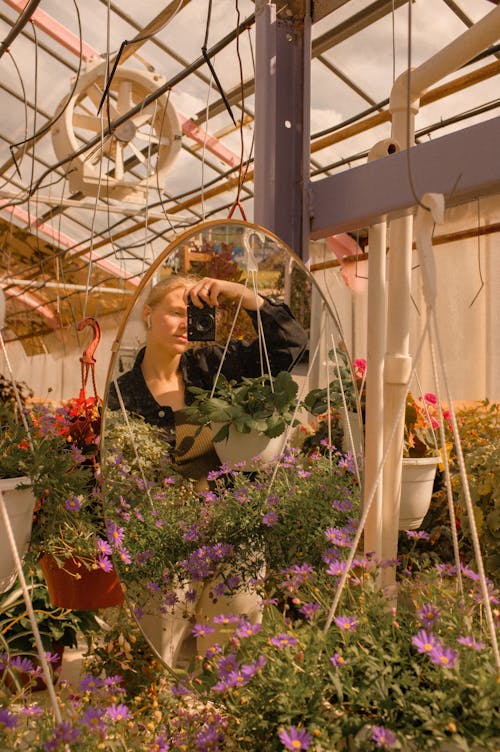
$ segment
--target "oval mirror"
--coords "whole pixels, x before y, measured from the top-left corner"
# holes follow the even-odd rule
[[[108,374],[102,438],[102,466],[108,536],[119,577],[141,629],[158,656],[171,669],[189,668],[195,656],[224,641],[225,620],[244,615],[250,625],[260,619],[263,592],[257,584],[266,580],[267,555],[277,556],[278,547],[264,538],[278,511],[269,508],[273,478],[280,465],[300,453],[351,449],[356,472],[361,452],[357,394],[337,317],[301,260],[275,234],[242,220],[206,222],[176,239],[150,267],[127,311],[118,332]],[[255,493],[264,494],[267,513],[248,514],[258,508]],[[196,304],[187,321],[186,299],[194,293]],[[256,439],[274,443],[266,460],[267,447],[251,444],[256,433]],[[223,401],[229,394],[237,403],[229,406]],[[230,416],[236,419],[236,430],[227,425]],[[242,410],[256,407],[248,420]],[[226,506],[225,516],[219,511],[222,497]],[[187,340],[187,329],[191,328],[195,340]],[[200,306],[216,303],[213,311]],[[229,500],[235,507],[228,515]]]

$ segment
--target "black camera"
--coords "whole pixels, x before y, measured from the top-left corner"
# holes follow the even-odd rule
[[[216,323],[215,308],[205,304],[202,308],[199,308],[189,299],[187,309],[187,321],[188,331],[187,336],[189,341],[214,341],[216,336]]]

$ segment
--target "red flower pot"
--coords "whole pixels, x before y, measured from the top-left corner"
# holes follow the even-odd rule
[[[122,604],[124,597],[123,592],[114,569],[110,572],[106,572],[100,568],[88,570],[82,562],[72,558],[66,560],[63,567],[59,567],[55,559],[48,555],[44,555],[39,562],[47,584],[50,600],[53,605],[73,610],[94,610]]]

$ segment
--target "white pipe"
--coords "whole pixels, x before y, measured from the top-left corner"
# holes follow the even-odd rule
[[[31,280],[9,278],[5,278],[0,281],[0,287],[5,287],[9,285],[22,286],[26,286],[32,289],[47,288],[51,288],[67,290],[73,290],[87,292],[89,291],[89,286],[63,282],[54,282]],[[135,290],[126,290],[119,288],[99,286],[97,287],[90,287],[91,293],[107,293],[123,295],[128,295],[135,294]]]
[[[429,87],[451,73],[455,71],[500,38],[500,6],[493,10],[445,47],[413,71],[411,75],[411,99],[418,97]]]
[[[380,429],[383,424],[384,409],[383,390],[383,370],[386,345],[386,297],[387,293],[386,278],[386,235],[387,223],[384,221],[369,228],[368,237],[368,299],[367,322],[367,364],[365,418],[365,463],[364,510],[371,503],[367,516],[364,535],[364,553],[373,553],[378,558],[382,558],[382,500],[383,484],[380,471],[384,450],[384,436]],[[388,139],[378,143],[369,151],[368,162],[386,156],[400,148]]]
[[[409,347],[411,274],[411,264],[413,217],[409,215],[391,222],[389,263],[387,352],[384,375],[384,436],[387,441],[395,421],[399,422],[393,443],[389,450],[383,478],[383,512],[382,555],[384,559],[396,559],[401,485],[401,464],[404,428],[404,415],[398,416],[398,406],[403,398],[411,368]],[[404,148],[410,148],[414,142],[414,119],[419,106],[419,97],[426,88],[452,72],[472,58],[500,36],[500,7],[494,10],[427,61],[414,70],[405,72],[395,81],[391,92],[389,108],[392,116],[392,138]],[[382,583],[389,586],[395,584],[395,570],[391,567],[383,570]]]
[[[53,196],[44,195],[37,193],[37,205],[42,204],[64,208],[71,208],[96,212],[104,212],[110,215],[116,214],[133,217],[145,215],[150,219],[155,219],[159,220],[166,219],[167,213],[163,212],[155,212],[147,207],[138,206],[137,208],[126,208],[121,205],[98,202],[93,203],[64,198],[60,198]],[[28,203],[29,198],[23,198],[23,194],[14,191],[0,190],[0,198],[11,199],[20,205]]]

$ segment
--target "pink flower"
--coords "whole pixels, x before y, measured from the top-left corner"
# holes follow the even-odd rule
[[[425,401],[431,404],[436,405],[437,403],[437,398],[435,394],[433,393],[426,393],[424,396]]]

